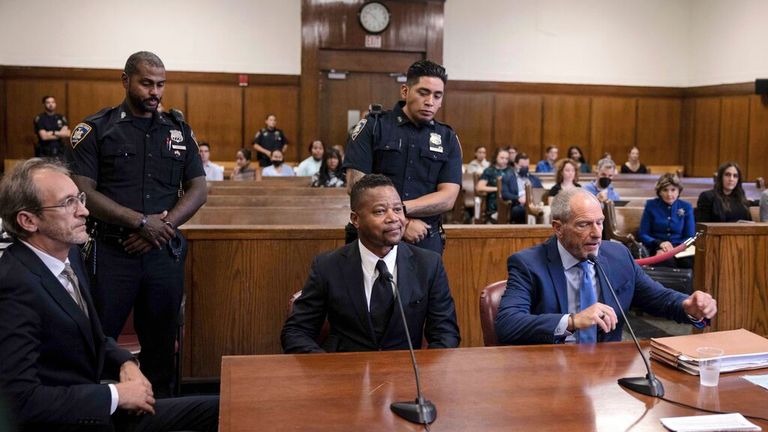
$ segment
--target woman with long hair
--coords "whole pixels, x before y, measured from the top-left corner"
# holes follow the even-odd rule
[[[342,158],[340,153],[336,148],[331,148],[324,154],[319,171],[314,175],[311,186],[314,187],[345,187],[345,174],[341,167],[341,162]]]
[[[557,195],[560,191],[570,189],[574,187],[582,187],[578,182],[578,175],[579,173],[577,164],[572,158],[558,160],[556,164],[557,169],[555,177],[555,184],[548,192],[548,196],[551,198]]]
[[[497,148],[494,153],[493,158],[493,164],[484,170],[476,186],[476,192],[482,192],[486,193],[486,213],[490,218],[495,220],[497,209],[497,177],[501,176],[504,177],[510,173],[509,162],[509,151],[505,148]]]
[[[741,220],[752,220],[749,207],[752,203],[747,199],[742,186],[742,171],[737,163],[731,161],[723,164],[718,168],[714,188],[701,193],[698,199],[696,211],[696,222],[735,222]]]
[[[591,166],[586,160],[581,149],[577,146],[571,146],[568,150],[568,158],[575,162],[578,172],[587,173],[591,173]]]
[[[235,165],[231,179],[234,181],[253,181],[258,179],[259,172],[257,167],[256,170],[251,164],[251,151],[246,148],[242,148],[237,151]]]

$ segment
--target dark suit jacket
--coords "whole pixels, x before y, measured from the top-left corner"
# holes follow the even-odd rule
[[[517,180],[518,177],[515,170],[510,170],[509,174],[503,178],[503,188],[502,186],[503,199],[514,203],[518,203],[519,191]],[[532,187],[537,188],[542,188],[543,186],[539,178],[535,175],[528,173],[528,179],[531,183]]]
[[[319,352],[338,352],[407,349],[407,342],[397,303],[385,333],[380,344],[376,342],[367,307],[359,245],[357,241],[334,251],[317,256],[312,265],[309,277],[283,328],[281,338],[283,348],[286,353]],[[409,331],[413,344],[419,346],[423,335],[429,344],[429,348],[457,347],[460,341],[454,306],[440,255],[431,251],[400,242],[397,255],[397,282],[401,295]],[[327,317],[330,324],[329,336],[322,348],[314,341]]]
[[[496,320],[496,331],[500,344],[527,344],[562,343],[565,337],[555,338],[554,332],[562,316],[568,312],[567,284],[561,259],[558,250],[555,236],[544,243],[509,256],[507,288],[501,299]],[[621,244],[604,241],[600,247],[598,260],[615,290],[623,309],[627,311],[630,305],[639,307],[649,313],[682,322],[690,322],[682,307],[682,301],[686,299],[685,295],[665,287],[649,278],[641,268],[635,264],[627,248]],[[599,301],[614,308],[619,318],[619,323],[614,331],[605,334],[598,327],[598,341],[620,341],[623,321],[605,281],[600,272],[596,271],[600,286]]]
[[[7,248],[0,259],[0,350],[0,387],[15,404],[15,410],[25,430],[58,430],[68,425],[75,426],[109,426],[111,397],[108,386],[99,384],[101,378],[117,378],[120,365],[133,357],[130,353],[117,347],[113,340],[104,336],[89,294],[88,283],[77,248],[72,249],[69,258],[79,280],[82,294],[88,304],[90,319],[82,312],[56,277],[26,245],[17,242]]]

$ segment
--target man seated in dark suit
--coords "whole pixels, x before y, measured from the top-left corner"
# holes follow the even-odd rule
[[[526,205],[525,184],[530,183],[533,188],[543,188],[541,180],[536,176],[530,173],[529,169],[530,165],[530,157],[525,153],[518,153],[515,158],[515,167],[508,176],[503,177],[502,196],[505,201],[511,201],[512,205],[509,222],[519,224],[526,224],[526,218],[525,203]],[[504,221],[499,221],[499,223],[507,223]],[[531,203],[535,205],[539,203]]]
[[[534,344],[570,342],[589,343],[608,341],[620,341],[623,322],[617,316],[616,308],[621,307],[626,311],[630,306],[637,306],[651,314],[668,318],[680,322],[703,326],[705,318],[712,318],[717,312],[716,301],[708,294],[698,290],[689,296],[664,287],[647,276],[635,262],[624,244],[601,241],[604,218],[600,203],[594,195],[579,187],[559,192],[552,204],[552,224],[555,235],[543,244],[521,251],[509,257],[507,288],[501,299],[496,320],[496,331],[500,344]],[[616,304],[602,275],[586,258],[591,254],[595,255],[615,290],[621,304]]]
[[[79,191],[62,164],[30,158],[4,177],[0,185],[0,214],[4,229],[14,236],[15,242],[5,250],[0,261],[0,390],[12,404],[12,410],[23,431],[104,430],[216,430],[218,421],[218,397],[195,397],[154,400],[151,383],[144,377],[131,353],[119,348],[113,339],[105,337],[88,289],[88,279],[76,245],[87,241],[85,195]],[[101,379],[118,380],[113,384],[100,384]]]
[[[393,286],[381,275],[391,272],[399,289],[411,338],[416,345],[423,335],[431,348],[448,348],[458,346],[460,339],[453,302],[440,254],[401,241],[405,227],[405,209],[393,184],[385,175],[369,174],[357,181],[351,191],[351,223],[358,229],[359,239],[339,249],[317,256],[312,264],[309,277],[283,328],[281,338],[283,349],[287,353],[366,351],[408,349],[406,335],[393,292]],[[329,335],[321,346],[316,340],[326,319],[330,325]]]

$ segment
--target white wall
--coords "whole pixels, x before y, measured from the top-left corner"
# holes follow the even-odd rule
[[[136,50],[152,50],[162,58],[168,70],[278,74],[300,74],[301,30],[301,0],[126,0],[0,0],[0,64],[11,65],[100,68],[122,68],[127,57]]]

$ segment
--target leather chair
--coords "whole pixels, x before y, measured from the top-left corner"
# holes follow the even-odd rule
[[[495,321],[498,311],[500,300],[506,288],[506,279],[491,283],[482,290],[479,303],[481,326],[484,344],[486,346],[495,346],[499,345],[495,331]]]

